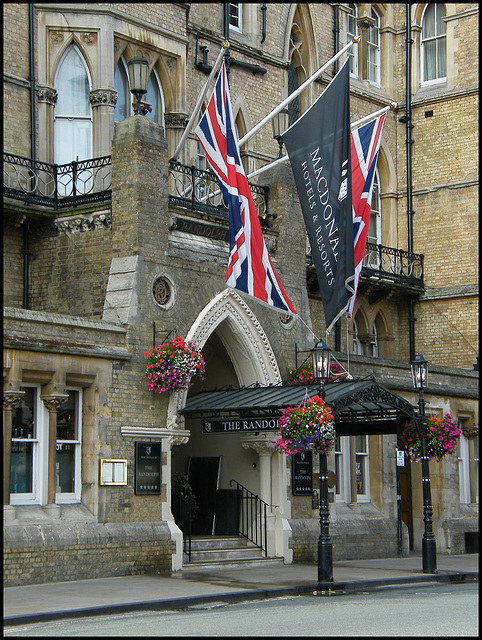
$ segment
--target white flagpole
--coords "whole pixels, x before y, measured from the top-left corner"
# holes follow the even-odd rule
[[[211,84],[212,79],[220,67],[226,49],[229,48],[229,42],[226,40],[222,42],[222,46],[215,63],[205,84],[203,89],[200,93],[196,104],[186,127],[174,153],[170,160],[177,161],[186,139],[189,134],[190,133],[203,101]]]
[[[346,45],[326,63],[313,74],[301,85],[275,108],[275,109],[262,120],[239,141],[239,148],[241,148],[253,135],[276,115],[295,98],[324,71],[354,44],[360,42],[360,36],[355,36],[353,40]]]
[[[369,121],[387,112],[391,108],[396,108],[397,104],[396,102],[392,102],[391,104],[360,119],[352,123],[351,124],[351,129],[352,131],[360,126],[364,123]],[[247,178],[249,180],[265,171],[285,162],[289,161],[289,156],[285,154],[285,156],[265,165],[257,170],[256,170],[248,175]]]

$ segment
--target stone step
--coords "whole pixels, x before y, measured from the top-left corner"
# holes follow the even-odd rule
[[[246,559],[250,560],[261,559],[264,557],[263,553],[260,549],[249,547],[244,547],[246,548],[219,549],[192,550],[191,557],[191,561],[198,562],[215,562],[229,560],[233,560],[237,561]]]
[[[283,564],[284,560],[283,558],[266,558],[261,558],[255,559],[233,560],[235,559],[228,560],[204,562],[184,562],[182,569],[184,571],[192,571],[216,569],[237,569],[274,566]]]
[[[246,538],[238,536],[208,536],[204,537],[196,536],[191,537],[191,546],[192,550],[226,549],[241,548],[257,548],[254,544]]]

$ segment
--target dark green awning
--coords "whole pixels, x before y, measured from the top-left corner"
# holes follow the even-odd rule
[[[345,435],[383,433],[396,433],[398,423],[412,421],[414,416],[414,409],[409,402],[372,380],[330,382],[325,385],[325,400],[334,414],[338,435]],[[247,417],[273,415],[280,415],[285,407],[299,405],[303,400],[320,394],[319,385],[300,386],[292,385],[271,385],[204,391],[187,398],[186,405],[181,411],[186,417],[197,418],[218,418],[232,416]]]

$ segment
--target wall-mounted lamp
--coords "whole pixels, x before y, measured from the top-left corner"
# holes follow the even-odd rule
[[[128,66],[130,86],[130,91],[136,96],[136,115],[142,115],[141,110],[141,102],[142,96],[146,94],[149,74],[149,64],[146,59],[139,57],[135,57],[128,61]]]
[[[282,158],[282,151],[283,147],[282,134],[285,132],[289,125],[289,113],[287,109],[282,109],[279,113],[274,116],[271,121],[272,122],[273,136],[277,141],[279,145],[279,153],[278,158]]]

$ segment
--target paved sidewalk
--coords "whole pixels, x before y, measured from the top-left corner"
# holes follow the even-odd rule
[[[372,590],[391,586],[443,582],[457,582],[478,581],[478,554],[467,554],[452,556],[438,554],[437,559],[437,574],[422,574],[422,557],[414,554],[404,558],[395,558],[334,562],[333,571],[334,583],[322,585],[317,583],[317,567],[313,565],[293,565],[273,564],[246,568],[186,569],[168,576],[128,576],[5,588],[4,593],[4,624],[11,625],[90,615],[102,615],[137,610],[157,610],[182,609],[218,602],[238,602],[287,595],[318,594],[329,589],[341,593],[349,591]]]

